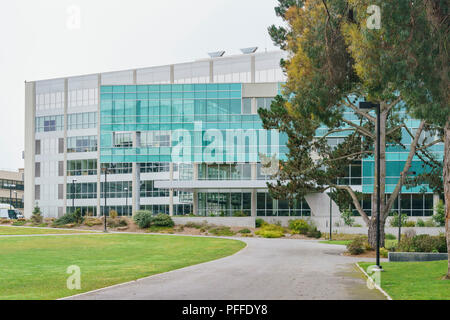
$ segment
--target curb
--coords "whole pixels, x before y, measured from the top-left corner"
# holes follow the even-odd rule
[[[363,273],[368,280],[370,279],[370,280],[376,289],[377,289],[385,296],[386,296],[388,300],[393,300],[388,293],[384,291],[381,287],[377,285],[369,275],[360,267],[358,263],[355,262],[356,267]]]

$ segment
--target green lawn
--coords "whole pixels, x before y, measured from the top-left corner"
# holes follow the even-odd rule
[[[0,238],[0,300],[7,299],[55,299],[141,278],[147,276],[180,268],[216,259],[230,255],[245,247],[245,243],[235,240],[210,238],[156,235],[107,234],[103,235],[89,235],[30,237],[8,237]],[[66,274],[67,266],[76,265],[81,268],[81,290],[70,290],[66,288],[66,281],[70,274]]]
[[[320,243],[330,244],[345,245],[349,244],[352,240],[322,240],[324,241],[320,241]],[[397,244],[397,240],[385,240],[385,246],[389,248]]]
[[[33,227],[18,227],[10,226],[12,227],[4,226],[0,226],[0,235],[23,235],[46,234],[57,234],[80,233],[84,233],[88,232],[89,233],[91,231],[69,230],[53,229],[49,229]]]
[[[397,262],[383,263],[382,266],[385,271],[381,273],[381,287],[395,300],[450,300],[450,280],[441,280],[446,273],[448,264],[448,261],[434,261],[430,262]],[[374,263],[364,263],[360,262],[359,265],[365,270]]]
[[[325,241],[320,241],[320,243],[330,244],[345,245],[349,244],[352,240],[324,240]]]

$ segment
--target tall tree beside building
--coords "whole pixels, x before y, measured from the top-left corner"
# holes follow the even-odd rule
[[[380,186],[375,183],[372,198],[372,208],[376,208],[376,190],[380,188],[381,200],[380,220],[382,246],[384,242],[384,225],[418,148],[426,148],[421,138],[423,131],[428,128],[423,120],[415,132],[409,131],[398,111],[402,105],[402,96],[389,84],[397,81],[397,76],[406,74],[403,65],[396,70],[395,61],[382,59],[386,49],[373,47],[370,56],[379,62],[378,67],[364,64],[364,54],[355,49],[363,34],[376,38],[386,32],[384,28],[369,30],[366,26],[368,14],[354,11],[358,4],[354,1],[336,0],[332,1],[310,0],[306,1],[280,0],[275,12],[287,23],[282,27],[270,26],[269,32],[274,42],[289,53],[289,58],[282,62],[288,77],[283,97],[277,97],[270,110],[259,110],[264,127],[268,129],[277,129],[287,134],[289,152],[287,161],[283,161],[278,184],[269,186],[274,197],[299,197],[312,192],[323,192],[331,188],[350,197],[355,208],[369,227],[369,243],[374,246],[376,242],[376,213],[369,218],[360,206],[358,195],[350,186],[337,184],[336,177],[340,177],[352,161],[369,157],[377,161],[375,145],[376,133],[375,116],[358,108],[357,102],[362,96],[380,105],[381,111]],[[386,175],[386,147],[395,145],[401,146],[401,129],[406,129],[412,140],[401,176],[393,193],[385,195]],[[328,146],[326,139],[336,134],[345,134],[345,139],[334,148]],[[357,119],[350,120],[345,115],[345,111],[352,111]],[[377,74],[374,79],[364,76],[373,72]],[[316,135],[318,130],[322,131],[319,139]]]

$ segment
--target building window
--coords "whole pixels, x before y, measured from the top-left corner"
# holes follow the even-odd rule
[[[67,161],[67,176],[71,176],[92,175],[97,175],[97,159],[89,159],[85,160],[71,160]]]
[[[140,163],[140,172],[143,173],[152,173],[165,172],[169,172],[170,170],[170,163],[166,162],[165,163],[161,162],[151,162],[147,163]]]
[[[104,171],[103,170],[104,168],[108,168],[108,174],[131,174],[132,172],[132,163],[102,163],[101,165],[102,171],[102,175]]]
[[[257,215],[260,216],[311,216],[311,210],[308,204],[304,199],[300,200],[294,199],[290,204],[288,200],[277,200],[272,198],[269,193],[263,193],[257,193]]]
[[[95,112],[88,112],[86,113],[79,113],[69,114],[68,117],[68,130],[88,129],[95,128],[96,128],[97,124],[97,113]]]
[[[93,152],[97,151],[97,136],[76,136],[74,137],[68,137],[67,140],[67,152],[69,153],[80,152]]]
[[[53,116],[48,116],[36,117],[35,122],[35,131],[38,132],[43,132],[62,131],[64,128],[64,116],[62,115],[55,115]]]
[[[122,198],[131,197],[132,195],[132,182],[130,181],[115,181],[113,182],[107,182],[106,187],[107,198]],[[101,184],[101,197],[104,198],[104,188],[105,184],[103,181]]]
[[[140,192],[140,196],[144,198],[147,197],[168,197],[169,195],[169,190],[167,189],[159,189],[154,187],[154,182],[150,180],[146,180],[148,181],[141,181]]]
[[[146,132],[142,132],[141,135],[141,146],[144,147],[170,147],[171,145],[171,132],[169,131],[148,131]]]
[[[115,132],[114,135],[114,147],[119,148],[131,148],[133,145],[133,133],[129,132],[125,132],[123,133],[119,132]]]
[[[67,191],[67,199],[93,199],[97,198],[97,183],[93,182],[95,183],[68,183],[66,187]]]

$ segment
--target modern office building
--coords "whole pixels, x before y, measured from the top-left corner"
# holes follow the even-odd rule
[[[283,158],[287,149],[285,136],[274,131],[269,132],[263,129],[257,112],[258,108],[268,108],[286,79],[278,64],[284,53],[280,51],[258,53],[252,48],[239,55],[225,56],[222,52],[211,54],[209,58],[187,63],[38,81],[26,82],[25,157],[25,215],[29,216],[37,203],[46,217],[57,217],[78,207],[86,214],[100,215],[113,209],[121,215],[130,215],[137,210],[144,209],[157,213],[231,216],[236,214],[252,216],[325,216],[329,214],[330,201],[327,194],[314,194],[291,204],[287,200],[273,200],[266,191],[271,168],[262,168],[261,160]],[[404,213],[418,216],[431,215],[438,197],[429,190],[425,194],[417,188],[404,191],[401,201]],[[342,181],[367,194],[371,192],[373,181],[373,160],[368,159],[351,166]],[[407,152],[396,150],[388,153],[388,188],[395,184]],[[413,170],[420,172],[421,164],[419,160],[413,162]],[[330,136],[330,143],[338,143],[342,136]],[[370,213],[370,202],[363,199],[364,208]],[[333,213],[338,214],[339,210],[333,202]],[[409,123],[413,129],[416,124],[412,119]],[[435,145],[437,151],[442,149],[442,145]]]
[[[24,169],[19,169],[18,171],[0,170],[0,204],[9,204],[12,208],[17,209],[23,212],[24,206]]]

